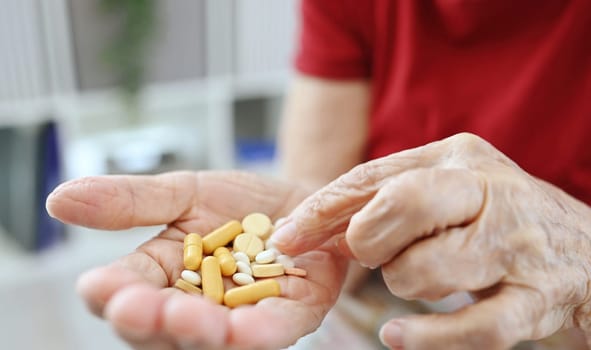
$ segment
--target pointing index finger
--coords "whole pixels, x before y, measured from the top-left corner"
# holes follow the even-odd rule
[[[359,165],[335,180],[309,197],[299,205],[271,237],[280,249],[290,254],[298,254],[317,247],[335,235],[345,232],[351,218],[356,213],[366,204],[391,177],[410,169],[431,166],[438,157],[436,142],[428,145],[394,154]]]

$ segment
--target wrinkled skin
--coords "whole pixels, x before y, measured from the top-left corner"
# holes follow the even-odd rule
[[[277,233],[278,246],[288,253],[297,254],[313,249],[334,237],[341,237],[338,245],[366,266],[381,268],[386,283],[392,293],[403,298],[438,299],[455,292],[472,292],[476,302],[450,314],[413,316],[389,321],[382,329],[381,337],[392,349],[505,349],[521,340],[543,338],[563,329],[579,326],[591,340],[590,292],[589,287],[591,267],[591,209],[555,187],[528,174],[484,140],[470,134],[459,134],[447,139],[395,154],[360,165],[309,197],[295,209]]]
[[[190,296],[170,287],[182,272],[183,238],[189,232],[206,233],[231,219],[239,219],[251,212],[264,212],[276,219],[287,214],[308,194],[306,190],[277,181],[239,172],[180,172],[153,176],[110,176],[83,178],[62,184],[47,199],[47,208],[50,214],[66,223],[102,229],[117,230],[138,226],[167,224],[166,229],[131,253],[108,266],[96,268],[82,275],[78,282],[78,290],[92,311],[111,322],[115,330],[135,349],[276,349],[288,346],[304,335],[316,329],[336,300],[346,272],[347,259],[339,254],[334,244],[328,244],[295,257],[296,264],[308,271],[308,278],[288,276],[279,278],[283,297],[265,299],[257,304],[230,309],[213,303],[203,297]]]

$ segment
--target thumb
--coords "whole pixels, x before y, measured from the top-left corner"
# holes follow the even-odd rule
[[[542,295],[515,288],[505,288],[495,295],[450,314],[438,314],[419,316],[413,316],[403,319],[391,320],[383,326],[380,332],[380,340],[391,349],[419,350],[446,349],[462,350],[475,349],[488,349],[495,350],[507,349],[521,340],[534,339],[540,338],[555,332],[560,326],[559,315],[555,315],[553,320],[549,322],[540,322],[544,314],[544,304]]]

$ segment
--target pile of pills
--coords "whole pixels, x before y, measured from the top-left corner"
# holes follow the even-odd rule
[[[274,230],[273,226],[269,217],[261,213],[252,213],[243,218],[242,222],[235,220],[230,221],[203,237],[197,233],[189,233],[184,240],[183,263],[185,268],[174,286],[179,289],[191,294],[202,294],[215,302],[230,307],[234,307],[245,304],[254,304],[263,298],[281,295],[280,284],[271,277],[290,275],[304,277],[308,274],[305,270],[295,267],[293,259],[277,250],[268,239]],[[231,278],[234,287],[226,289],[224,283],[224,277]]]

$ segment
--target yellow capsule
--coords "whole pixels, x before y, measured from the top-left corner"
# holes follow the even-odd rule
[[[175,283],[174,287],[181,290],[185,291],[186,293],[195,294],[201,294],[202,292],[200,288],[184,280],[179,278]]]
[[[210,254],[215,251],[216,248],[221,247],[226,245],[230,242],[238,235],[242,232],[242,227],[239,221],[235,220],[232,220],[208,234],[203,238],[203,250],[205,254]]]
[[[236,262],[234,258],[230,252],[226,247],[219,247],[215,249],[215,250],[213,255],[218,258],[221,267],[221,271],[223,276],[230,276],[236,272],[237,268]]]
[[[198,269],[201,263],[202,259],[202,239],[200,235],[196,233],[191,233],[186,235],[184,241],[184,251],[183,262],[186,269],[194,271]]]
[[[216,303],[221,304],[223,300],[224,294],[224,288],[220,265],[218,260],[219,259],[213,256],[209,256],[204,258],[201,264],[202,290],[204,295],[208,297]]]
[[[247,304],[255,304],[262,299],[268,297],[277,297],[281,295],[280,285],[275,279],[266,279],[250,284],[231,289],[226,292],[223,299],[226,306],[231,307]]]
[[[202,236],[197,233],[190,233],[186,235],[184,239],[184,246],[193,245],[197,245],[201,244],[202,240]]]

